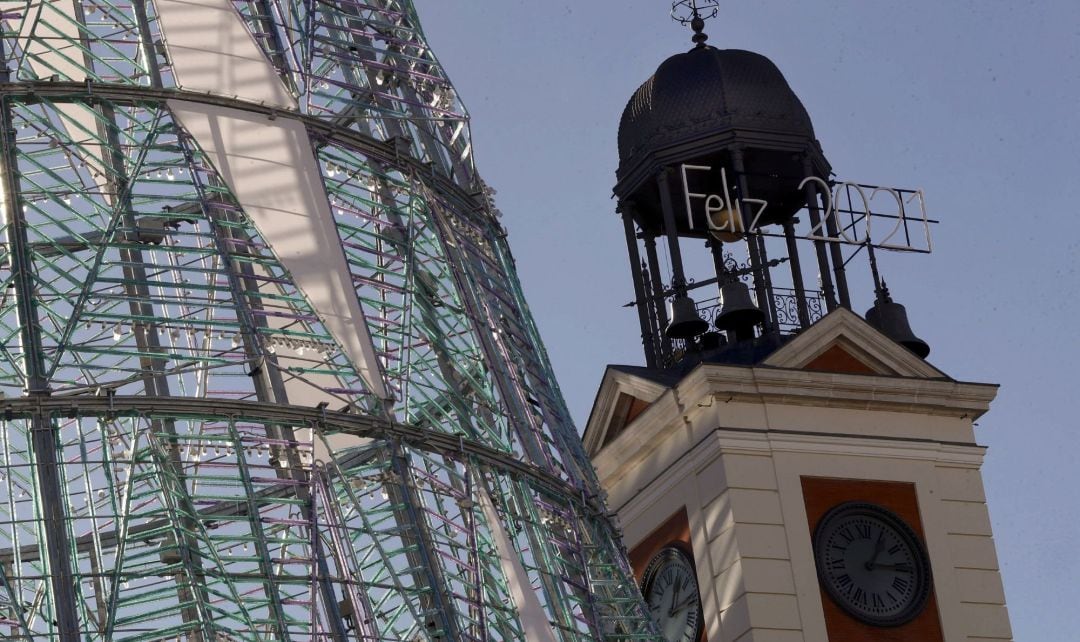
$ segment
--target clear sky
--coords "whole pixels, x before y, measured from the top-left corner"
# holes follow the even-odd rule
[[[1077,430],[1080,291],[1080,7],[1078,0],[1003,1],[741,0],[723,2],[721,15],[706,28],[715,47],[752,49],[773,59],[808,109],[828,159],[840,179],[925,190],[930,216],[940,219],[931,256],[890,254],[880,258],[895,298],[907,306],[914,331],[932,346],[930,361],[956,379],[1001,383],[999,396],[977,427],[977,440],[989,447],[984,475],[1015,640],[1076,641],[1080,626],[1080,474]],[[497,194],[526,294],[578,427],[583,427],[606,363],[643,364],[635,312],[620,306],[633,298],[622,228],[610,198],[616,164],[616,129],[627,99],[667,56],[690,48],[688,29],[669,21],[667,0],[522,1],[415,0],[426,32],[470,111],[478,166]],[[855,292],[858,312],[872,304],[872,292]]]

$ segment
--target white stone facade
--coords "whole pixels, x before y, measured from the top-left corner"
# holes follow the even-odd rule
[[[956,382],[878,334],[852,313],[839,309],[756,367],[701,364],[670,388],[624,370],[608,369],[585,436],[612,510],[618,514],[627,548],[631,549],[682,506],[686,508],[703,600],[706,630],[709,642],[820,641],[828,640],[801,483],[803,476],[914,483],[926,545],[931,559],[941,630],[947,642],[1012,639],[980,471],[985,449],[975,443],[973,424],[996,395],[996,386]],[[874,375],[808,371],[801,368],[830,347],[839,345],[881,374]],[[630,394],[651,403],[619,436],[601,448],[618,394]]]

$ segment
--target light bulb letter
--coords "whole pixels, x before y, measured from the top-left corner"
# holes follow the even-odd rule
[[[833,202],[839,204],[843,195],[847,200],[847,208],[846,212],[850,213],[853,220],[849,225],[845,226],[841,220],[836,209],[834,211],[838,234],[849,244],[858,245],[868,242],[870,237],[871,217],[871,211],[868,198],[861,185],[851,182],[837,183],[833,196]],[[855,225],[860,222],[865,225],[866,237],[860,241],[855,230]],[[862,203],[862,210],[856,210],[851,198],[852,188],[859,196]],[[849,236],[847,232],[849,228],[854,236]]]
[[[744,226],[743,225],[741,206],[739,202],[732,198],[725,167],[721,167],[721,181],[725,199],[727,202],[732,213],[732,222],[733,232],[740,232]]]
[[[706,197],[705,204],[706,221],[710,231],[725,231],[736,232],[735,228],[735,224],[731,217],[727,217],[722,214],[720,218],[721,224],[717,225],[712,215],[717,212],[723,213],[725,210],[725,205],[724,200],[717,195],[711,193]]]
[[[702,166],[682,164],[680,167],[680,172],[683,190],[689,229],[694,230],[692,210],[691,198],[707,198],[709,195],[702,193],[691,193],[688,182],[687,170],[704,171],[711,171],[711,166]],[[706,207],[708,207],[708,200],[706,200]]]
[[[803,179],[796,188],[801,191],[807,183],[814,182],[820,185],[822,189],[821,193],[825,198],[825,202],[820,220],[810,231],[806,238],[811,240],[836,241],[837,239],[820,234],[821,229],[825,224],[829,216],[832,216],[835,208],[835,200],[832,194],[832,187],[825,181],[819,177],[815,176],[810,176]]]
[[[758,230],[761,218],[768,205],[767,201],[761,199],[743,198],[741,202],[751,205],[756,205],[760,206],[754,214],[750,225],[747,231],[754,232]]]
[[[896,219],[896,223],[890,232],[882,239],[877,243],[877,247],[893,249],[904,249],[906,247],[889,243],[889,241],[896,233],[902,229],[906,231],[907,227],[903,201],[901,195],[897,190],[890,188],[878,187],[873,190],[870,195],[871,201],[878,192],[885,192],[889,194],[894,198],[898,209]],[[871,238],[870,227],[870,219],[867,222],[867,239],[869,243]]]

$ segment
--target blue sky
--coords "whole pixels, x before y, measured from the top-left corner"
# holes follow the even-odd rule
[[[827,156],[839,178],[924,190],[930,215],[938,220],[932,256],[890,254],[881,260],[895,298],[907,306],[914,331],[932,346],[930,361],[957,379],[1001,383],[999,397],[977,426],[977,439],[990,448],[983,472],[1016,640],[1072,641],[1080,627],[1077,580],[1080,569],[1080,514],[1077,430],[1080,294],[1080,4],[1073,0],[1029,2],[911,0],[907,1],[724,1],[720,17],[707,26],[713,46],[754,50],[774,60],[807,108]],[[627,99],[666,57],[690,47],[689,31],[668,20],[666,0],[513,1],[415,0],[426,32],[470,111],[478,166],[497,193],[523,284],[574,418],[582,427],[606,363],[643,364],[635,314],[621,305],[633,298],[622,230],[610,196],[614,181],[617,123]],[[872,292],[855,292],[857,311],[870,307]]]

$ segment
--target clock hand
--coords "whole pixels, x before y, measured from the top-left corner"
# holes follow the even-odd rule
[[[689,594],[689,595],[676,605],[673,605],[672,609],[669,612],[668,617],[673,617],[677,613],[682,610],[692,602],[694,601],[695,597],[694,593]]]
[[[875,565],[877,559],[884,549],[884,544],[883,540],[884,530],[881,530],[877,539],[874,552],[871,558],[864,565],[867,570],[871,570]]]
[[[912,569],[910,565],[905,563],[885,564],[873,562],[867,565],[868,570],[875,568],[890,569],[905,572],[911,572]]]

